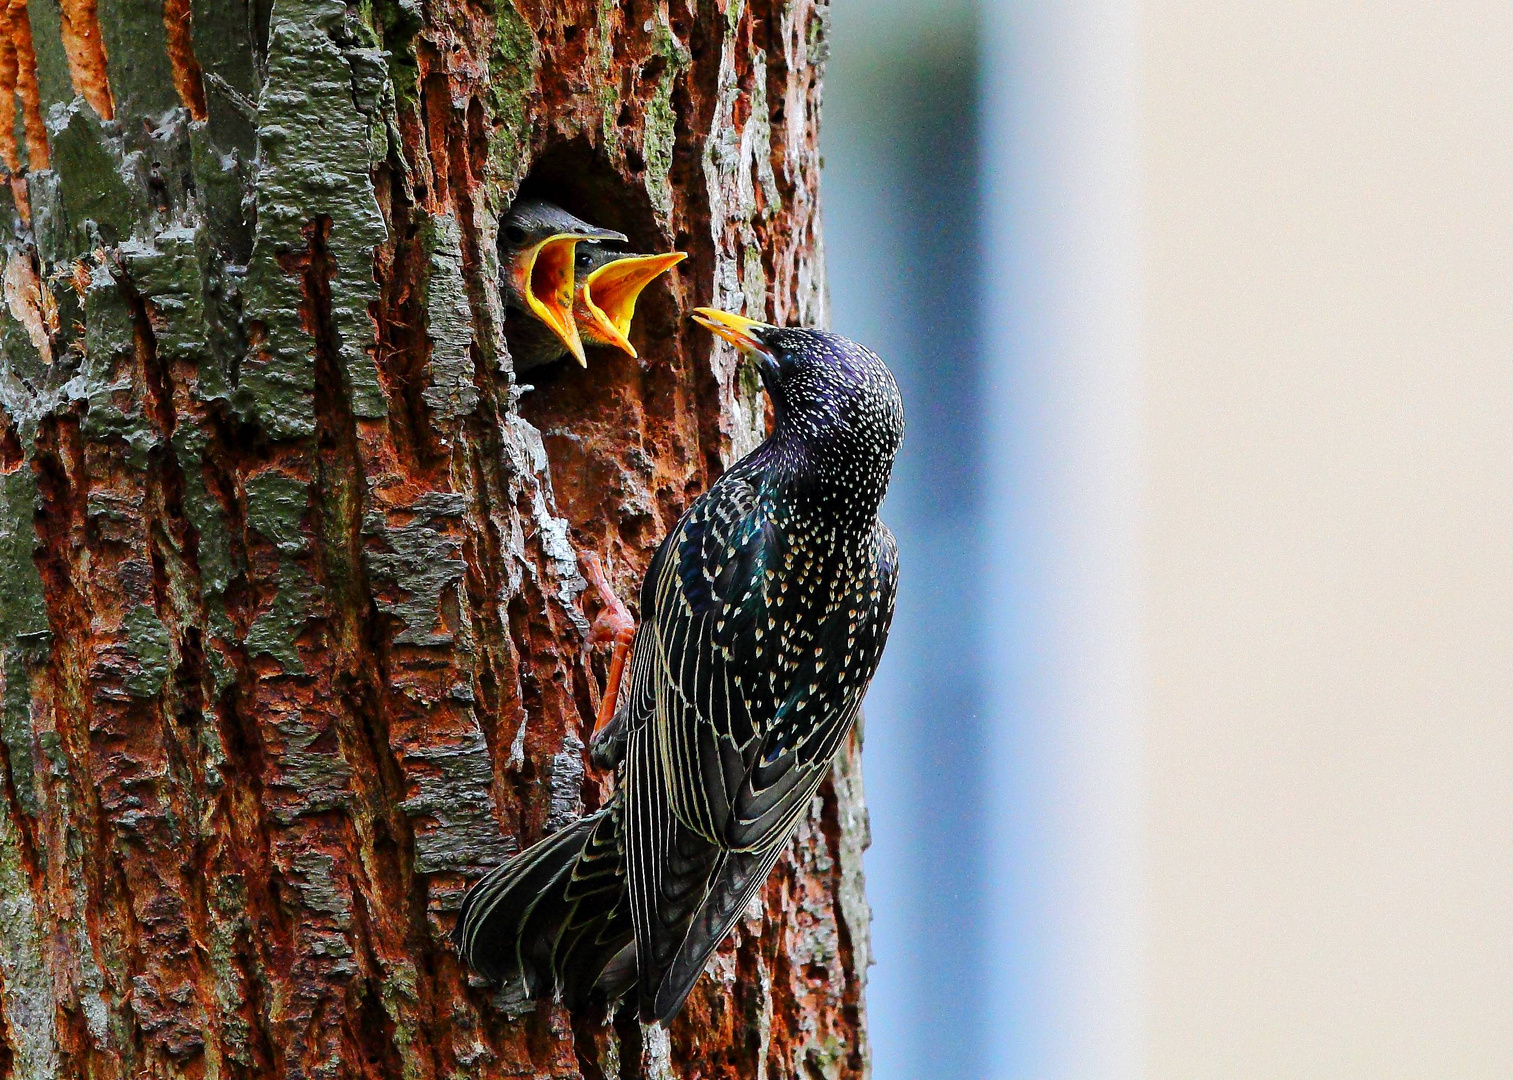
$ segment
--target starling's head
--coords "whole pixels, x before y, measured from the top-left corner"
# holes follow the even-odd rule
[[[814,446],[822,443],[848,455],[868,456],[889,465],[898,448],[903,430],[902,401],[893,375],[874,352],[838,335],[815,329],[778,327],[714,309],[697,308],[692,318],[754,360],[775,410],[779,430]]]
[[[576,287],[574,314],[581,337],[595,344],[619,347],[634,358],[637,354],[628,337],[637,299],[649,282],[687,257],[684,253],[674,252],[658,255],[640,255],[611,251],[595,245],[586,245],[578,249],[576,260]]]
[[[583,241],[626,240],[625,234],[593,226],[554,205],[540,200],[518,200],[501,224],[500,245],[505,291],[512,306],[544,323],[582,364],[586,362],[573,314],[576,246]]]

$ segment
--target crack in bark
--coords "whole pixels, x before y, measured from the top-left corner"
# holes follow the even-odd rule
[[[20,225],[27,229],[31,226],[30,203],[24,178],[30,168],[44,169],[48,168],[48,147],[40,113],[35,58],[25,0],[0,0],[0,102],[0,159],[8,170],[12,198]],[[20,142],[17,137],[17,126],[22,128]]]
[[[167,53],[172,69],[173,81],[181,101],[193,120],[203,122],[208,118],[202,70],[193,50],[190,0],[163,0],[162,11],[167,40]]]

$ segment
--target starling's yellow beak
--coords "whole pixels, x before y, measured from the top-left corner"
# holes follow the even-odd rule
[[[761,356],[771,360],[771,355],[755,331],[772,329],[771,325],[717,309],[700,307],[695,309],[691,318],[718,336],[728,341],[744,354]]]
[[[683,252],[673,252],[659,255],[636,255],[618,259],[592,270],[579,293],[575,311],[582,329],[592,342],[617,346],[634,358],[638,355],[628,338],[638,296],[652,280],[687,257]]]
[[[587,366],[584,351],[573,316],[575,247],[582,237],[566,233],[558,233],[521,250],[517,255],[514,269],[517,291],[527,299],[533,313],[555,333],[581,365]]]

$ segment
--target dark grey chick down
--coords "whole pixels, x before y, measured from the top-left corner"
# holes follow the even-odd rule
[[[541,999],[559,992],[570,1009],[632,991],[642,1019],[666,1022],[677,1013],[710,956],[768,876],[851,729],[883,649],[894,609],[898,548],[877,515],[903,431],[903,406],[893,377],[876,354],[835,335],[811,330],[765,328],[760,333],[775,362],[757,357],[777,417],[772,437],[735,465],[689,508],[655,554],[641,590],[639,627],[616,714],[591,746],[595,762],[616,772],[617,787],[608,805],[516,856],[484,877],[466,897],[454,937],[473,968],[504,983],[507,993]]]

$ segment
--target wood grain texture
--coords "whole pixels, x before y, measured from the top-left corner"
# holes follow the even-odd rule
[[[812,0],[533,3],[515,0],[137,0],[106,4],[13,0],[0,14],[0,102],[10,105],[0,202],[4,255],[0,347],[0,1075],[22,1077],[860,1077],[868,1071],[861,993],[869,952],[859,863],[867,831],[853,746],[773,877],[668,1033],[620,1016],[572,1016],[550,1004],[514,1010],[463,969],[444,940],[465,888],[480,872],[605,798],[583,751],[606,661],[585,646],[592,609],[575,557],[596,550],[629,601],[657,542],[691,499],[762,435],[758,380],[681,316],[698,303],[815,325],[826,321],[818,210],[817,126],[827,11]],[[587,370],[563,364],[516,374],[503,337],[495,233],[500,214],[521,190],[557,199],[579,215],[629,234],[634,250],[686,250],[690,259],[641,299],[634,336],[641,360],[593,349]]]

